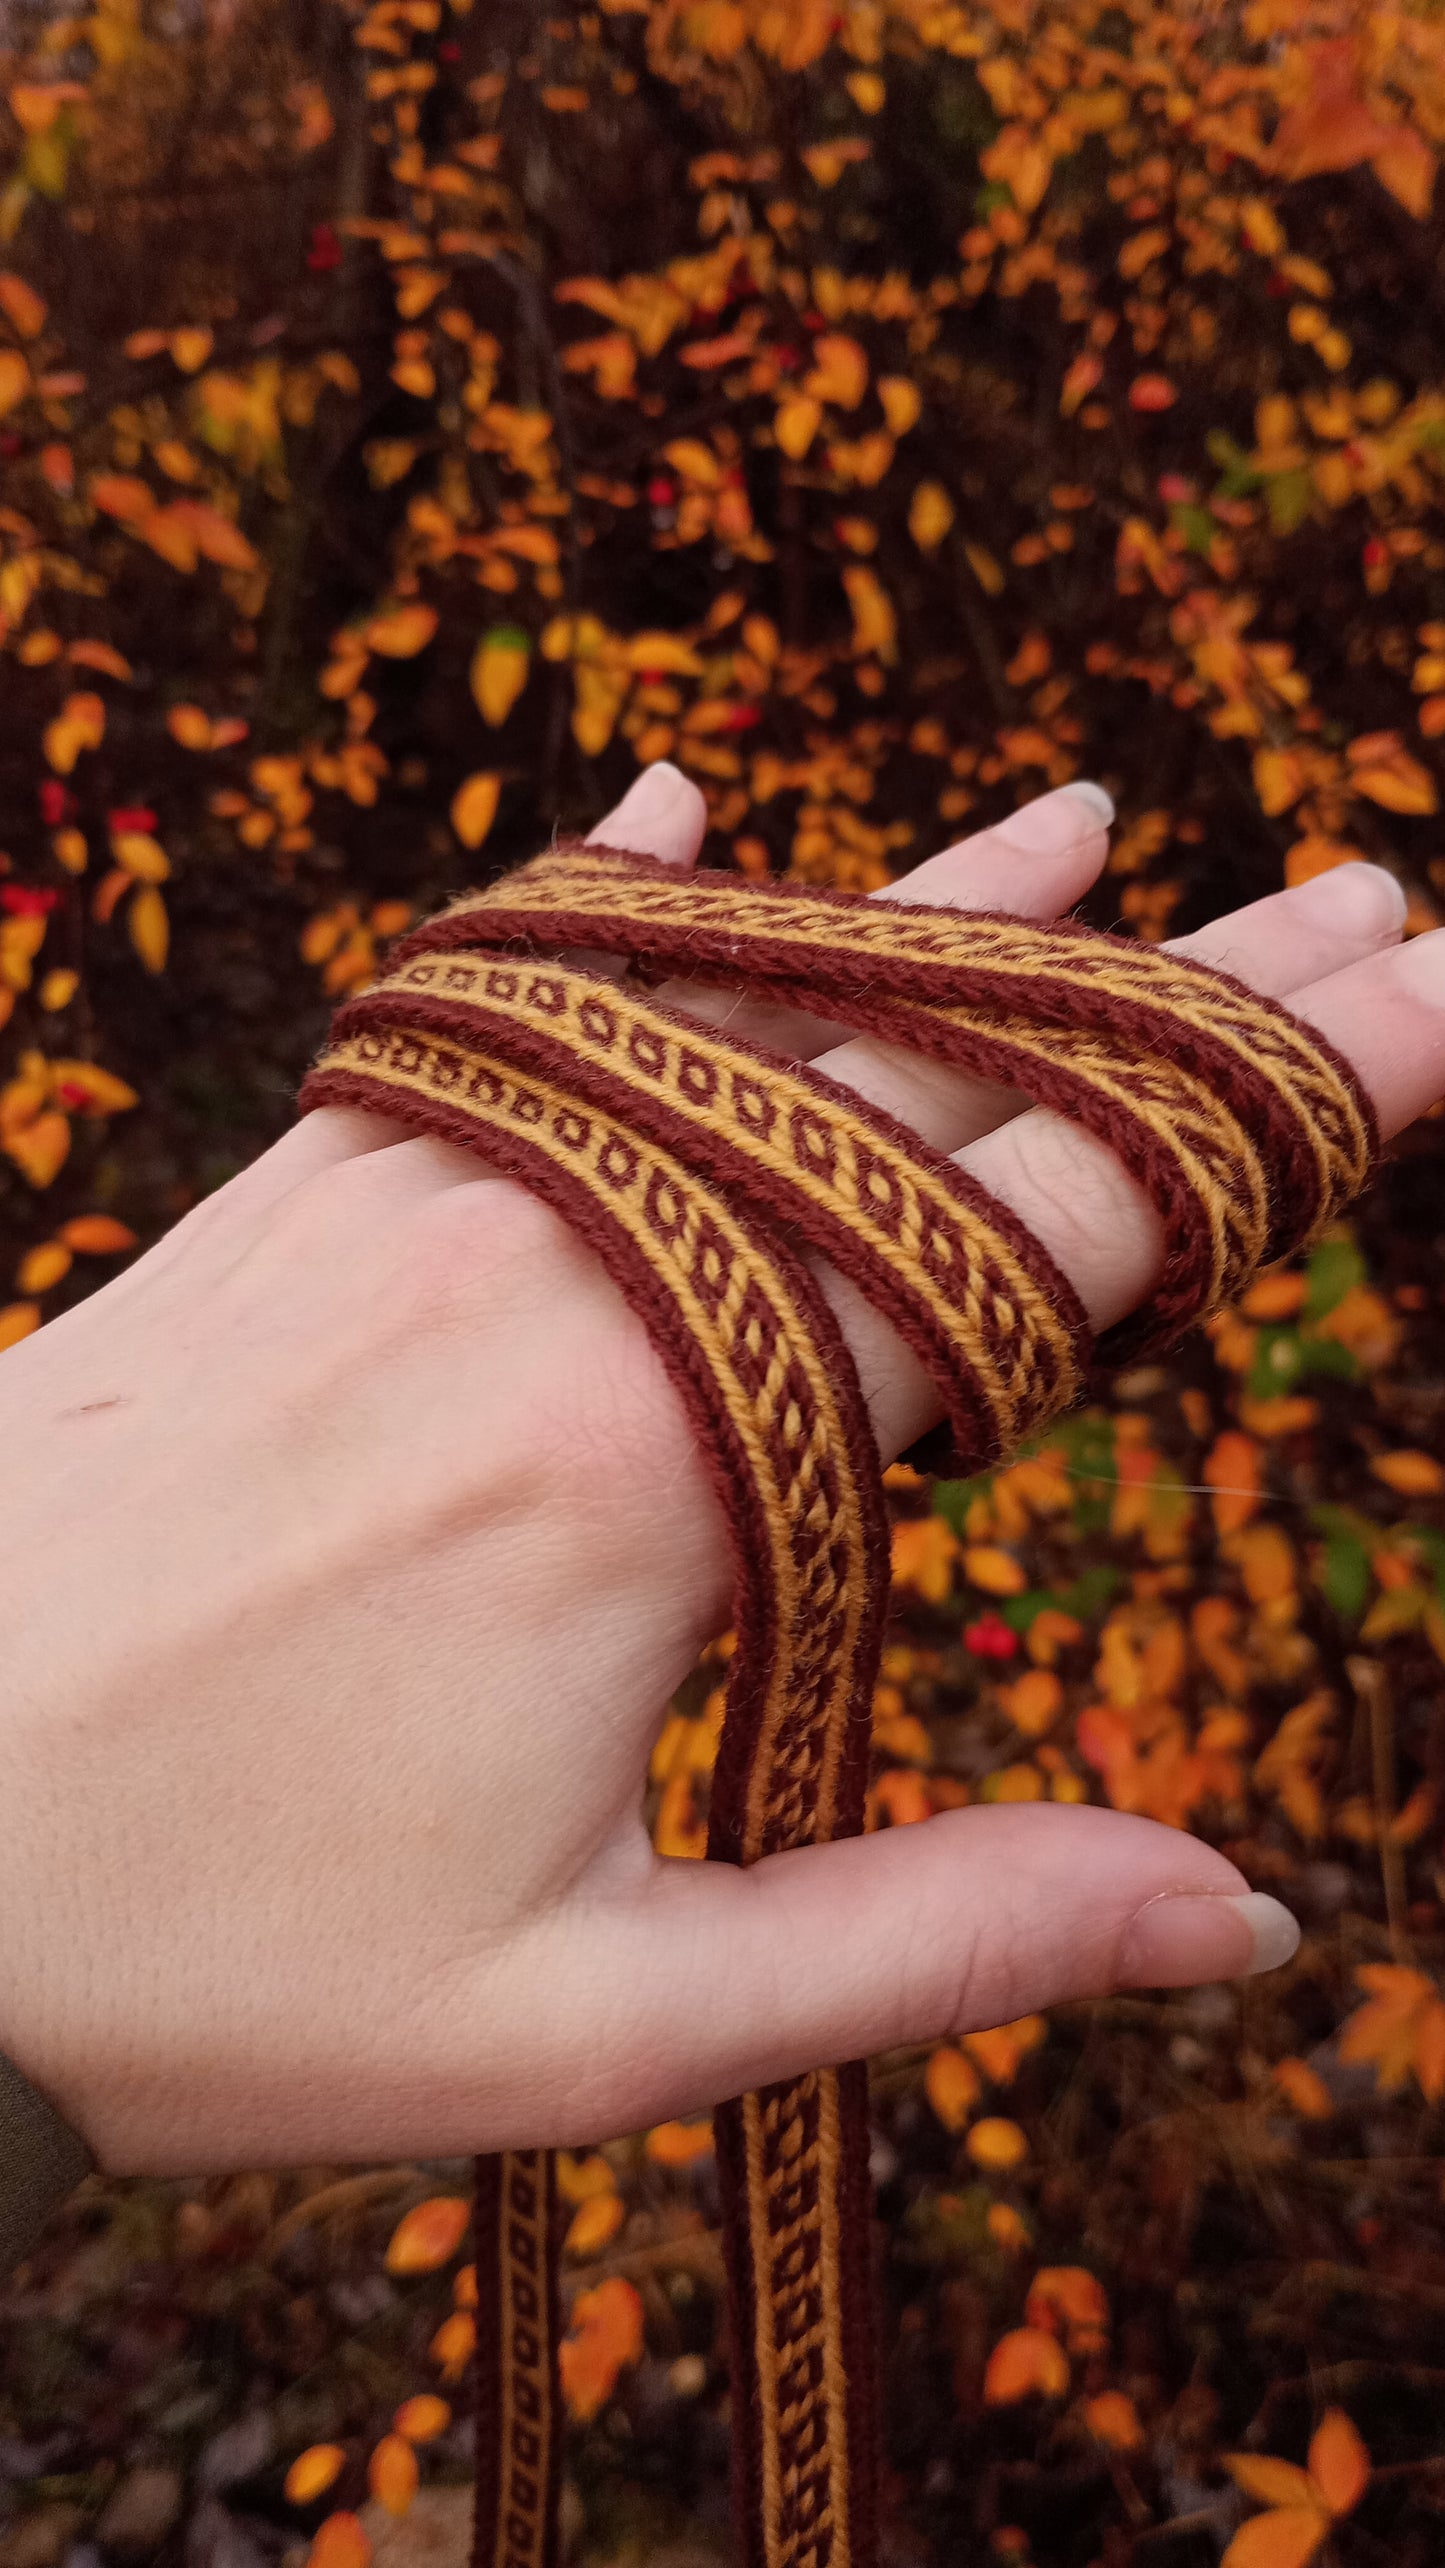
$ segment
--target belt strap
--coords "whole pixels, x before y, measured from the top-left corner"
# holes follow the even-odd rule
[[[1243,1288],[1258,1263],[1313,1236],[1364,1183],[1377,1140],[1371,1110],[1351,1070],[1316,1034],[1226,976],[1152,948],[1089,930],[675,871],[628,851],[571,843],[459,902],[404,941],[381,983],[341,1009],[301,1103],[360,1105],[472,1150],[543,1197],[590,1242],[646,1326],[692,1420],[730,1527],[738,1638],[713,1789],[708,1855],[734,1864],[861,1830],[889,1562],[879,1466],[860,1386],[840,1329],[793,1239],[831,1257],[907,1339],[935,1380],[964,1473],[982,1468],[1075,1397],[1090,1350],[1078,1298],[1038,1240],[948,1161],[823,1074],[670,1009],[650,991],[679,971],[830,1015],[1056,1106],[1108,1144],[1155,1201],[1168,1233],[1164,1273],[1151,1305],[1107,1349],[1155,1347]],[[721,2105],[716,2120],[732,2316],[735,2485],[746,2568],[876,2568],[876,2475],[865,2071],[824,2066]],[[519,2150],[482,2164],[478,2195],[478,2330],[482,2356],[476,2568],[556,2568],[558,2236],[547,2153]],[[579,946],[629,958],[623,984],[555,957]]]

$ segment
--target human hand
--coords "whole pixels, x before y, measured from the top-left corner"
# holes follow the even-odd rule
[[[588,1251],[544,1207],[464,1154],[359,1115],[316,1113],[120,1278],[0,1363],[0,1417],[11,1465],[0,1501],[9,1680],[0,1725],[0,2045],[119,2172],[456,2152],[601,2134],[680,2113],[792,2071],[1111,1988],[1224,1976],[1283,1957],[1292,1930],[1222,1856],[1180,1833],[1108,1811],[1040,1805],[952,1812],[918,1827],[774,1858],[750,1871],[659,1861],[638,1816],[646,1758],[664,1703],[728,1608],[722,1521],[681,1411],[644,1333]],[[806,1056],[961,1158],[1051,1249],[1101,1328],[1148,1293],[1162,1245],[1155,1213],[1107,1151],[1058,1117],[847,1031],[676,985],[662,995]],[[1386,875],[1355,865],[1218,922],[1186,947],[1287,1001],[1353,1059],[1388,1133],[1445,1088],[1445,933],[1399,948],[1400,896]],[[901,896],[1050,918],[1081,897],[1106,851],[1100,810],[1067,789],[915,872]],[[932,1421],[932,1392],[905,1348],[841,1278],[825,1281],[857,1361],[885,1456]],[[687,865],[702,838],[701,798],[673,769],[652,769],[596,835]]]

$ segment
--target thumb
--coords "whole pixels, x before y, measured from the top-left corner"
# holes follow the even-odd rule
[[[771,1858],[746,1871],[715,1864],[669,1863],[653,1876],[633,1955],[635,2043],[622,2038],[617,2057],[631,2056],[646,2112],[654,2081],[666,2087],[666,2112],[700,2106],[812,2067],[1011,2020],[1039,2008],[1120,1988],[1173,1986],[1252,1974],[1285,1962],[1300,1942],[1294,1917],[1273,1898],[1254,1892],[1225,1856],[1183,1833],[1138,1817],[1086,1807],[1038,1805],[947,1812],[927,1822]]]

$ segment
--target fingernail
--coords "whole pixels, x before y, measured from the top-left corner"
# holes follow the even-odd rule
[[[1101,786],[1089,780],[1076,780],[1024,805],[998,826],[998,836],[1024,853],[1043,855],[1058,853],[1109,825],[1115,815],[1112,800]]]
[[[1298,887],[1291,896],[1294,908],[1350,934],[1386,934],[1398,929],[1406,915],[1406,896],[1397,879],[1383,867],[1353,860],[1330,869]]]
[[[1251,1976],[1280,1967],[1299,1949],[1300,1929],[1291,1911],[1266,1893],[1248,1892],[1231,1895],[1164,1895],[1148,1903],[1133,1919],[1121,1946],[1118,1969],[1120,1985],[1164,1987]]]
[[[692,796],[696,791],[682,771],[670,761],[660,760],[642,770],[613,811],[588,834],[588,843],[600,842],[618,845],[645,853],[666,852],[664,847],[655,845],[653,832],[664,827],[682,799]]]

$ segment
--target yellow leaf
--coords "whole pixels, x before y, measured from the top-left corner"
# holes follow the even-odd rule
[[[45,973],[40,986],[39,995],[41,1006],[49,1012],[57,1012],[69,1005],[79,985],[80,977],[78,972],[68,967],[57,967]]]
[[[469,677],[473,697],[485,721],[494,728],[503,722],[525,687],[530,663],[530,641],[526,633],[517,626],[495,626],[479,640],[472,655]]]
[[[916,486],[910,503],[908,527],[913,540],[920,550],[930,552],[936,549],[948,532],[954,518],[954,505],[947,491],[938,481],[926,480]]]
[[[166,718],[167,729],[179,745],[191,751],[205,751],[211,746],[212,728],[210,717],[199,707],[187,703],[170,708]]]
[[[476,2322],[468,2310],[457,2309],[441,2326],[431,2340],[429,2351],[441,2368],[444,2379],[453,2383],[461,2379],[475,2350],[476,2336]]]
[[[866,353],[857,340],[842,332],[822,332],[814,343],[814,363],[801,388],[820,401],[851,410],[857,406],[867,388],[869,369]]]
[[[386,2270],[392,2274],[409,2275],[435,2271],[455,2255],[465,2234],[470,2216],[470,2204],[462,2197],[433,2197],[414,2207],[404,2217],[393,2234],[386,2253]]]
[[[621,2197],[614,2189],[596,2194],[579,2204],[568,2227],[565,2240],[565,2252],[580,2261],[597,2256],[622,2227],[626,2210]]]
[[[472,850],[481,845],[491,829],[500,802],[501,776],[490,772],[477,772],[468,777],[456,791],[450,809],[452,826],[464,846]]]
[[[0,1308],[0,1352],[7,1350],[38,1329],[41,1324],[41,1310],[34,1301],[16,1301]]]
[[[1256,792],[1262,809],[1269,816],[1276,816],[1297,801],[1304,788],[1305,776],[1303,761],[1297,752],[1263,747],[1253,755],[1253,774]]]
[[[1433,776],[1416,760],[1401,749],[1385,760],[1365,762],[1352,767],[1349,780],[1354,789],[1390,811],[1413,816],[1433,814],[1439,803]]]
[[[792,393],[780,402],[775,416],[774,433],[779,449],[792,460],[799,460],[805,455],[815,436],[823,415],[821,402],[809,394]]]
[[[14,349],[0,349],[0,418],[5,415],[27,396],[31,387],[30,369],[24,357]]]
[[[964,2128],[981,2092],[979,2076],[966,2056],[953,2045],[941,2045],[931,2053],[925,2074],[925,2092],[934,2114],[948,2131],[957,2132]]]
[[[948,1596],[952,1582],[952,1569],[960,1551],[956,1538],[941,1517],[929,1516],[895,1523],[892,1535],[892,1576],[895,1586],[911,1587],[931,1603],[941,1603]]]
[[[1433,1455],[1420,1450],[1404,1449],[1372,1458],[1370,1467],[1373,1475],[1399,1494],[1407,1496],[1424,1496],[1438,1494],[1445,1486],[1445,1470]]]
[[[163,896],[152,882],[142,882],[132,897],[128,912],[128,926],[132,945],[148,971],[157,975],[164,970],[169,946],[169,920]]]
[[[1351,2419],[1341,2408],[1329,2408],[1311,2440],[1308,2457],[1310,2473],[1331,2514],[1338,2518],[1354,2509],[1372,2475],[1369,2454]]]
[[[963,1556],[964,1575],[971,1584],[992,1595],[1013,1595],[1022,1592],[1028,1583],[1024,1569],[1014,1556],[998,1545],[973,1545],[965,1549]]]
[[[1255,2517],[1240,2528],[1226,2550],[1219,2568],[1303,2568],[1319,2547],[1329,2529],[1329,2517],[1316,2505],[1275,2510]]]
[[[172,332],[169,343],[172,359],[181,372],[191,374],[197,372],[210,356],[214,343],[214,332],[207,326],[183,326]]]
[[[976,578],[987,594],[995,596],[1001,593],[1005,584],[1004,575],[994,556],[982,545],[966,541],[964,547],[965,554]]]
[[[1011,2404],[1035,2393],[1047,2397],[1062,2397],[1069,2387],[1070,2369],[1067,2356],[1051,2332],[1035,2328],[1021,2328],[1008,2332],[994,2347],[985,2370],[983,2393],[985,2404]]]
[[[897,656],[896,615],[888,593],[874,572],[864,565],[853,563],[843,568],[842,581],[849,600],[853,618],[853,649],[858,654],[872,654],[886,662],[892,662]]]
[[[284,2493],[289,2502],[298,2506],[309,2506],[335,2482],[345,2464],[346,2456],[344,2448],[336,2444],[318,2444],[307,2448],[291,2464],[284,2482]]]
[[[17,1290],[23,1295],[38,1296],[63,1279],[73,1263],[71,1251],[57,1239],[40,1244],[28,1251],[20,1260],[15,1279]]]
[[[404,2517],[413,2502],[419,2481],[419,2467],[411,2443],[399,2434],[393,2433],[382,2438],[371,2454],[368,2469],[368,2484],[372,2497],[393,2517]]]
[[[1364,850],[1348,843],[1312,831],[1298,840],[1285,852],[1284,877],[1287,888],[1294,888],[1343,863],[1354,861],[1368,861]]]
[[[71,774],[81,751],[98,748],[105,734],[106,714],[103,700],[91,691],[70,694],[56,717],[44,728],[43,745],[47,761],[58,774]]]
[[[918,387],[910,377],[891,375],[879,379],[876,389],[888,428],[895,438],[905,435],[916,422],[921,412],[922,402]]]
[[[415,656],[430,642],[437,628],[438,618],[434,609],[418,601],[398,603],[381,611],[364,627],[364,639],[370,649],[385,657],[403,659]]]
[[[1023,2132],[1015,2122],[1003,2117],[986,2117],[972,2126],[965,2144],[969,2155],[982,2167],[991,2171],[1007,2171],[1021,2163],[1028,2153],[1028,2144]]]
[[[696,650],[680,636],[656,629],[648,629],[631,636],[626,645],[625,658],[631,670],[644,674],[698,676],[703,675],[704,663]]]
[[[171,869],[164,850],[156,839],[147,832],[124,830],[112,834],[111,847],[116,863],[138,881],[157,885],[169,878]]]

